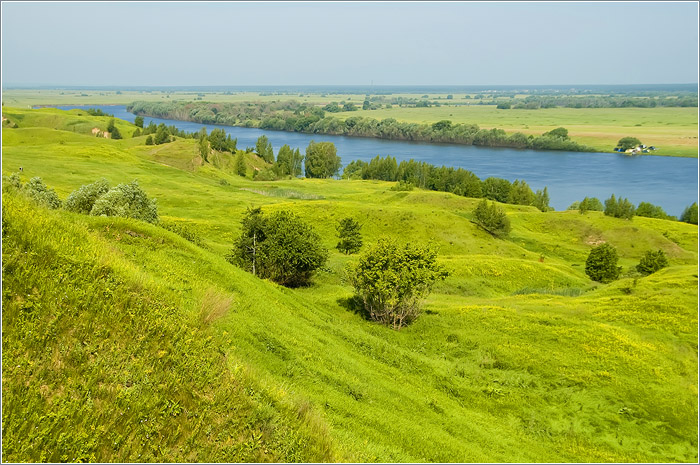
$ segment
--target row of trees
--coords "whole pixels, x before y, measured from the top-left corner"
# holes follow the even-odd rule
[[[207,124],[221,124],[308,133],[371,137],[398,140],[455,143],[468,145],[575,151],[594,151],[573,141],[564,133],[551,131],[540,136],[527,135],[520,133],[508,134],[502,129],[480,129],[476,124],[455,124],[448,120],[441,121],[431,124],[424,124],[400,122],[392,118],[380,120],[366,117],[355,116],[342,120],[332,116],[326,116],[323,108],[292,101],[287,102],[220,104],[192,102],[134,102],[126,107],[135,114],[191,121]]]
[[[627,198],[616,198],[614,194],[606,200],[604,206],[600,200],[594,197],[585,197],[581,202],[575,202],[567,208],[570,210],[578,210],[582,215],[590,211],[602,211],[607,216],[626,219],[631,219],[636,216],[669,220],[675,221],[677,218],[666,213],[662,207],[646,202],[640,202],[636,209]],[[681,216],[678,220],[685,223],[697,224],[698,208],[697,201],[691,205],[685,208]]]
[[[618,279],[622,271],[622,267],[618,266],[618,258],[617,250],[607,242],[592,249],[587,258],[585,265],[585,272],[592,280],[603,283],[608,283]],[[649,275],[669,265],[668,259],[662,250],[654,251],[650,250],[645,252],[640,261],[635,267],[635,271],[643,276]]]
[[[525,181],[517,180],[512,183],[505,179],[490,177],[482,181],[473,172],[464,169],[443,166],[439,167],[422,161],[405,160],[398,163],[394,157],[388,156],[384,158],[377,156],[368,163],[360,160],[353,161],[345,167],[342,177],[346,179],[371,179],[409,183],[416,187],[438,191],[449,192],[468,197],[477,198],[484,198],[504,203],[535,206],[542,211],[552,210],[549,205],[550,199],[546,187],[542,190],[533,191]]]
[[[560,96],[546,95],[530,96],[523,98],[498,99],[497,104],[499,109],[533,109],[563,107],[572,108],[625,108],[632,107],[643,108],[666,107],[698,107],[698,95],[694,95],[670,96],[650,96],[646,97],[624,96],[605,96],[601,95],[591,96],[578,96],[564,95]]]

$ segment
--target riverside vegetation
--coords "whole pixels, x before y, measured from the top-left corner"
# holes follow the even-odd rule
[[[661,218],[615,216],[625,201],[596,202],[585,198],[576,209],[561,212],[429,189],[407,182],[362,179],[284,178],[274,181],[253,180],[253,174],[273,167],[254,152],[228,147],[201,152],[201,138],[168,134],[167,143],[148,145],[136,126],[116,119],[123,140],[92,137],[91,127],[107,128],[110,118],[78,112],[5,110],[2,114],[19,127],[3,129],[3,456],[10,461],[539,461],[697,461],[697,225],[697,203],[678,221]],[[225,260],[248,235],[245,218],[293,224],[283,237],[310,237],[325,259],[299,287],[284,287]],[[409,257],[424,257],[426,268],[396,278],[423,284],[393,299],[405,299],[411,323],[398,330],[369,320],[357,270],[371,270],[385,261],[402,262]],[[604,244],[615,251],[599,262],[618,269],[618,278],[604,284],[588,278],[592,251]],[[507,221],[511,227],[494,236],[480,225]],[[340,230],[361,248],[346,249]],[[404,247],[407,240],[427,254]],[[376,249],[396,252],[378,256]]]

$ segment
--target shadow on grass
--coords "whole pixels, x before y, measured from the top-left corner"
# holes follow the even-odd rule
[[[363,303],[361,298],[357,296],[351,296],[337,299],[337,303],[343,308],[356,314],[360,316],[366,320],[371,321],[371,319],[368,311],[364,308]]]

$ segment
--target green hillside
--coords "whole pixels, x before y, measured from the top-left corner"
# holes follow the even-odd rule
[[[2,109],[4,117],[19,119],[18,129],[3,128],[2,175],[10,175],[22,167],[22,181],[38,175],[64,199],[75,189],[103,177],[113,185],[136,179],[149,196],[157,198],[160,220],[182,224],[199,237],[200,247],[159,226],[126,219],[87,216],[36,206],[21,195],[3,189],[3,451],[6,461],[139,461],[644,462],[697,462],[697,348],[698,260],[697,225],[637,217],[630,221],[607,217],[599,212],[541,212],[533,207],[503,205],[514,227],[508,239],[494,239],[470,221],[478,200],[432,191],[395,192],[385,182],[299,179],[261,183],[232,174],[230,154],[216,154],[211,164],[202,162],[195,139],[148,147],[143,136],[114,140],[101,139],[69,127],[74,118],[84,119],[83,127],[95,127],[102,119],[52,110],[50,119],[25,110]],[[433,241],[451,274],[428,298],[422,317],[399,332],[368,321],[353,310],[346,269],[358,259],[335,251],[337,221],[347,215],[359,220],[366,245],[383,236],[419,243]],[[289,289],[255,277],[223,259],[240,231],[240,219],[250,206],[261,206],[265,212],[291,210],[313,225],[332,255],[310,287]],[[604,240],[617,248],[626,273],[647,250],[664,250],[671,266],[645,278],[624,277],[606,286],[591,282],[583,271],[590,248]],[[249,174],[263,162],[248,155]]]

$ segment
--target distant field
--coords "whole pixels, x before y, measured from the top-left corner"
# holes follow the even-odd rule
[[[402,121],[421,123],[432,123],[442,120],[450,120],[455,123],[474,123],[483,128],[501,128],[510,133],[515,132],[538,135],[560,126],[567,128],[572,139],[602,152],[611,152],[620,138],[628,136],[638,137],[644,144],[660,147],[653,155],[689,157],[698,157],[698,109],[677,107],[576,109],[570,108],[561,108],[530,110],[499,110],[493,105],[466,104],[480,101],[472,99],[464,99],[466,94],[455,94],[453,99],[447,101],[447,94],[393,94],[392,97],[418,98],[427,95],[430,101],[439,100],[442,106],[422,108],[395,106],[381,109],[328,114],[342,119],[352,116],[365,116],[377,119],[392,118]],[[364,99],[364,95],[332,94],[306,94],[262,95],[257,92],[241,92],[228,95],[224,93],[180,92],[167,92],[105,91],[7,90],[3,93],[3,105],[17,107],[43,105],[82,105],[115,104],[124,105],[137,100],[155,101],[184,100],[191,101],[197,99],[213,102],[263,102],[295,100],[317,105],[324,105],[331,102],[351,101],[360,107]]]

